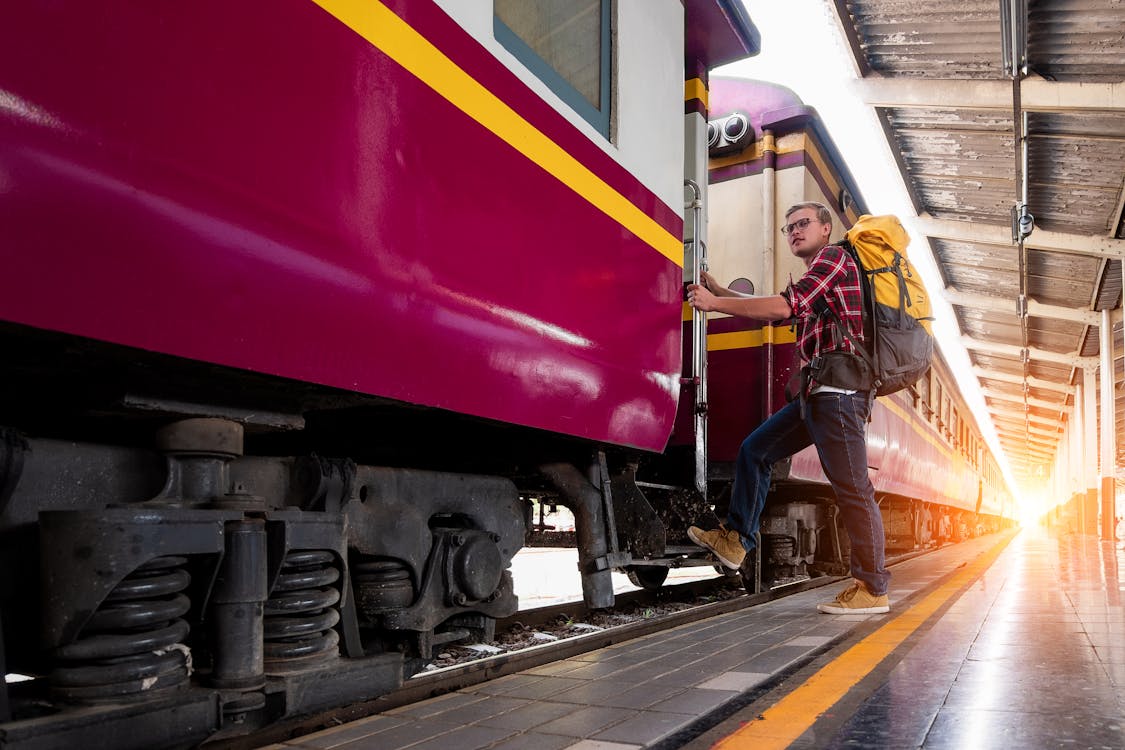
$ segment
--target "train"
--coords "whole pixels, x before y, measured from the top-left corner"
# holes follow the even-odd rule
[[[816,200],[833,213],[833,239],[840,239],[868,208],[858,186],[819,114],[788,88],[767,82],[715,76],[710,79],[708,213],[706,263],[718,283],[746,293],[775,294],[804,273],[804,264],[790,254],[780,230],[788,206]],[[1014,525],[1017,510],[1006,481],[941,351],[936,346],[932,366],[914,386],[876,400],[868,427],[868,467],[883,518],[887,550],[899,553],[953,542]],[[788,321],[772,324],[713,314],[706,325],[705,392],[683,394],[671,445],[687,444],[700,434],[689,416],[703,404],[706,411],[706,474],[709,498],[723,517],[722,499],[729,496],[738,449],[745,435],[785,403],[785,386],[798,368],[794,325]],[[769,496],[762,516],[757,558],[748,589],[805,579],[811,574],[847,575],[848,541],[836,518],[833,493],[820,467],[814,446],[775,466]],[[690,308],[684,307],[685,339],[688,335]]]
[[[177,748],[238,740],[268,725],[383,696],[422,668],[443,644],[490,640],[497,619],[517,612],[510,561],[534,536],[533,503],[555,501],[573,510],[584,600],[593,608],[613,605],[613,570],[657,588],[672,566],[715,564],[686,541],[685,528],[720,509],[737,441],[776,404],[794,355],[785,327],[703,317],[684,308],[683,289],[706,266],[720,278],[781,279],[789,262],[774,247],[749,257],[758,237],[772,240],[784,202],[811,195],[830,199],[844,228],[864,203],[815,113],[776,86],[711,78],[710,70],[758,52],[759,33],[739,0],[612,0],[469,3],[441,0],[147,3],[58,1],[0,8],[0,518],[0,748]],[[923,385],[881,403],[872,421],[873,465],[890,535],[910,548],[984,531],[1010,517],[1001,481],[946,368],[938,363]],[[846,556],[825,484],[807,454],[779,468],[750,589],[833,570]]]

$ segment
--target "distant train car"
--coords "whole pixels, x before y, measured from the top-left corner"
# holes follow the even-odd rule
[[[811,199],[827,205],[834,214],[833,238],[839,238],[867,209],[861,193],[818,115],[785,87],[761,82],[713,77],[710,92],[711,155],[708,212],[708,265],[719,283],[759,294],[775,294],[804,273],[803,263],[792,256],[780,231],[787,207]],[[868,429],[869,468],[884,518],[888,549],[914,549],[996,528],[1012,519],[1013,509],[1002,478],[945,362],[938,354],[929,373],[912,388],[877,400]],[[739,444],[754,427],[784,404],[784,387],[798,364],[792,323],[771,324],[712,314],[707,329],[708,480],[716,500],[728,492]],[[775,468],[775,481],[762,521],[762,561],[767,578],[778,581],[822,571],[847,572],[847,535],[837,523],[833,497],[812,446]],[[682,408],[673,442],[683,443],[691,439],[690,421]]]
[[[681,385],[684,183],[706,184],[706,71],[757,51],[757,32],[736,0],[612,0],[463,3],[456,0],[139,3],[6,3],[0,11],[0,623],[4,674],[33,677],[0,689],[0,743],[7,747],[178,747],[245,733],[272,721],[381,695],[421,667],[441,643],[489,638],[495,619],[517,609],[507,565],[525,540],[530,491],[553,492],[575,506],[586,598],[602,607],[612,602],[611,569],[633,559],[613,533],[610,486],[628,507],[634,456],[663,452],[673,427]],[[649,552],[664,553],[648,523]]]

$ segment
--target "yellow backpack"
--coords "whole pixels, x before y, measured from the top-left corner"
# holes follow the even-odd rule
[[[887,395],[912,385],[928,370],[933,355],[932,312],[929,297],[917,273],[904,255],[910,238],[896,217],[862,215],[838,245],[849,252],[859,266],[864,299],[863,312],[865,341],[861,344],[853,338],[839,320],[832,315],[839,331],[850,340],[871,370],[871,388],[877,396]]]
[[[932,311],[929,297],[919,276],[912,267],[906,255],[909,237],[898,218],[892,215],[872,216],[864,214],[860,217],[845,236],[855,250],[857,259],[870,281],[875,301],[892,308],[901,308],[904,313],[916,319],[928,333],[932,334]]]

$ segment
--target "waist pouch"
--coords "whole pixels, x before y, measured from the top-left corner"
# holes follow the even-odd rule
[[[817,357],[802,369],[808,371],[807,378],[816,383],[843,389],[859,391],[872,391],[875,380],[870,365],[862,357],[850,352],[836,350]]]

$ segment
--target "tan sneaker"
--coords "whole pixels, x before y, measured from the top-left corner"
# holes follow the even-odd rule
[[[733,530],[729,530],[722,526],[718,529],[712,530],[704,530],[698,527],[692,526],[687,529],[687,536],[696,544],[707,549],[714,554],[725,567],[735,570],[739,569],[745,557],[746,552],[741,542],[739,533]]]
[[[886,594],[875,596],[869,593],[861,583],[853,580],[852,584],[839,593],[834,601],[817,604],[818,611],[829,614],[877,614],[889,612],[889,599]]]

